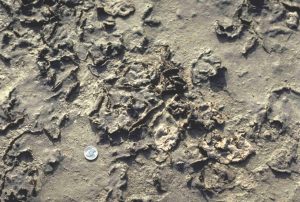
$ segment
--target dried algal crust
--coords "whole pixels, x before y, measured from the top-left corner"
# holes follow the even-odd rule
[[[249,55],[252,51],[254,51],[258,44],[258,38],[256,36],[252,36],[249,38],[248,39],[244,46],[242,51],[242,55],[245,56]]]
[[[215,26],[215,31],[218,37],[223,38],[230,40],[232,40],[238,38],[242,32],[243,28],[243,25],[239,19],[238,21],[234,21],[231,23],[221,23],[218,21],[216,21]]]
[[[270,159],[267,164],[273,172],[281,173],[285,173],[289,174],[292,172],[291,167],[292,163],[296,161],[297,159],[297,149],[298,145],[294,143],[288,144],[288,145],[280,149],[274,151],[271,158]]]
[[[98,8],[98,11],[106,13],[108,15],[115,17],[126,17],[132,15],[135,11],[135,6],[131,3],[127,1],[111,1],[113,2],[106,3]]]
[[[228,136],[220,135],[222,134],[212,133],[199,145],[203,150],[207,152],[207,154],[210,159],[214,159],[223,164],[236,163],[246,160],[251,154],[255,153],[255,151],[251,144],[241,135],[243,134],[236,134]]]

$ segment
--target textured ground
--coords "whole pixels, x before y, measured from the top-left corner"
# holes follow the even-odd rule
[[[30,201],[35,202],[107,201],[146,202],[250,201],[281,201],[300,201],[299,125],[300,115],[300,35],[298,29],[300,6],[300,0],[101,0],[0,0],[0,202]],[[83,150],[87,145],[95,145],[100,156],[93,163],[84,159]]]

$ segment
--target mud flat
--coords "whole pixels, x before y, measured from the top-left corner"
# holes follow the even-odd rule
[[[0,202],[98,201],[103,202],[208,201],[300,201],[299,127],[300,111],[300,55],[300,40],[299,27],[300,1],[296,0],[118,0],[20,0],[16,1],[0,0]],[[91,161],[86,160],[83,152],[90,144],[97,154]]]

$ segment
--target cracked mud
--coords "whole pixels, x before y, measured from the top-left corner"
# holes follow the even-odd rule
[[[300,0],[294,0],[136,0],[0,0],[0,202],[79,201],[127,202],[182,201],[300,201],[299,126],[300,111],[299,28]],[[89,144],[98,149],[98,158],[93,161],[87,161],[82,153]]]

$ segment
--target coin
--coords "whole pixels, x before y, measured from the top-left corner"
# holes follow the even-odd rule
[[[98,155],[98,153],[97,149],[93,146],[87,146],[84,150],[84,155],[87,160],[91,161],[96,159]]]

